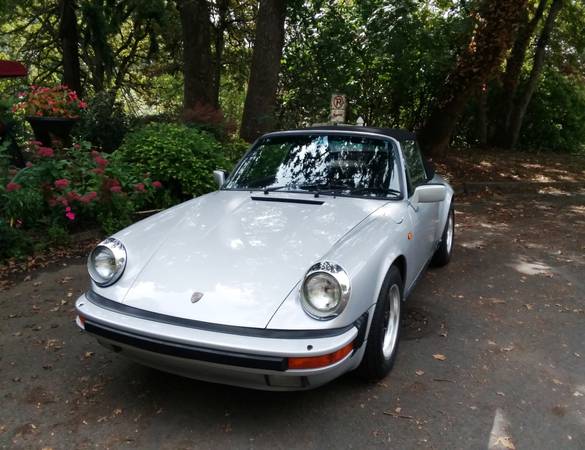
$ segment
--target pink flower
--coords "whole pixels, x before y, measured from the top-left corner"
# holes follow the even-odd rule
[[[26,167],[29,168],[33,166],[33,163],[29,161],[26,163]]]
[[[102,157],[100,156],[98,156],[94,158],[94,160],[98,166],[102,167],[102,168],[107,166],[108,165],[108,161]]]
[[[73,143],[73,147],[76,149],[80,149],[81,148],[80,144],[76,143],[74,145]]]
[[[7,192],[17,191],[21,189],[23,187],[19,184],[14,182],[9,182],[6,186],[6,187]]]
[[[29,141],[30,145],[37,146],[41,146],[44,144],[41,142],[36,140],[33,140]]]
[[[61,196],[55,198],[55,204],[60,203],[62,206],[67,207],[68,207],[68,201],[65,197]]]
[[[52,148],[46,147],[38,147],[37,154],[41,157],[52,157],[54,156],[54,152]]]
[[[64,189],[68,187],[69,185],[69,181],[66,179],[59,179],[55,181],[54,184],[57,189]]]
[[[96,168],[95,168],[90,171],[96,174],[100,175],[104,173],[104,169],[100,167]]]
[[[15,223],[15,227],[18,228],[20,228],[21,227],[23,223],[22,219],[17,219]]]
[[[80,197],[80,201],[83,203],[89,203],[95,199],[97,198],[97,192],[93,191],[91,191]]]
[[[144,183],[137,183],[134,187],[137,192],[146,192]]]
[[[69,211],[67,212],[66,212],[65,216],[71,221],[75,220],[75,213]]]
[[[113,193],[120,193],[122,190],[121,186],[117,185],[115,185],[110,187],[110,191]]]
[[[154,181],[153,180],[152,185],[155,189],[159,189],[162,188],[162,183],[159,181]]]
[[[76,192],[75,191],[71,191],[67,193],[67,199],[70,201],[74,201],[81,200],[81,196]]]

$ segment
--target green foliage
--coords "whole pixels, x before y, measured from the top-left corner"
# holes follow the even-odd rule
[[[128,130],[128,118],[121,103],[115,101],[115,97],[113,93],[104,91],[96,94],[88,103],[88,107],[80,122],[77,127],[77,132],[83,140],[88,140],[108,153],[118,148]]]
[[[0,216],[0,261],[10,257],[21,257],[30,253],[34,247],[30,236],[20,230],[13,227],[3,219]]]
[[[548,149],[562,152],[585,153],[585,84],[581,81],[550,69],[543,74],[540,85],[533,98],[522,128],[520,140],[520,147],[527,149]]]
[[[215,188],[212,175],[213,170],[220,168],[227,168],[229,164],[222,154],[219,143],[208,133],[187,125],[172,123],[151,123],[127,135],[123,144],[114,154],[116,160],[131,164],[140,170],[160,180],[170,189],[175,198],[184,198],[191,195],[199,195],[209,192]]]
[[[142,208],[163,206],[169,201],[158,180],[152,180],[137,168],[127,163],[111,159],[105,154],[91,148],[89,142],[81,142],[70,148],[52,149],[31,144],[31,158],[26,167],[20,170],[12,169],[7,172],[4,178],[0,178],[0,221],[13,231],[3,231],[6,240],[14,240],[19,232],[38,232],[45,229],[44,240],[62,240],[64,230],[73,230],[100,225],[105,232],[112,233],[132,222],[134,213]]]
[[[426,3],[406,0],[397,2],[378,1],[322,3],[314,2],[300,6],[288,29],[288,41],[284,49],[282,104],[282,127],[300,126],[328,120],[330,95],[337,92],[347,94],[350,104],[349,122],[361,115],[369,125],[415,128],[421,124],[439,86],[453,64],[459,43],[458,36],[466,30],[467,18],[448,8],[431,6]]]

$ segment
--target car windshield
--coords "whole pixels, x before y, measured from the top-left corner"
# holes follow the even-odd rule
[[[290,135],[262,138],[240,164],[225,186],[224,189],[243,189],[273,191],[279,190],[355,196],[396,198],[401,196],[399,176],[395,154],[391,142],[385,140],[359,136],[331,135]]]

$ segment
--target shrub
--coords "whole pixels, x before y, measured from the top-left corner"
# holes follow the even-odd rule
[[[0,261],[10,257],[21,257],[31,252],[33,248],[32,240],[27,234],[9,224],[0,217]]]
[[[119,147],[129,129],[129,120],[120,103],[115,101],[113,94],[105,91],[97,93],[89,102],[87,109],[80,122],[76,127],[76,131],[82,139],[87,140],[99,147],[104,151],[110,153]]]
[[[568,75],[562,74],[550,68],[545,71],[528,109],[521,132],[519,145],[525,149],[545,149],[563,152],[570,152],[574,153],[585,152],[585,86]]]
[[[28,116],[51,117],[57,117],[78,118],[83,110],[87,107],[86,103],[79,99],[76,92],[63,85],[52,87],[30,86],[18,94],[19,102],[14,105],[13,111],[18,112],[22,112]]]
[[[139,209],[147,206],[158,205],[164,200],[164,193],[160,191],[162,186],[158,180],[152,180],[131,165],[113,161],[105,154],[91,148],[90,143],[82,142],[70,148],[55,149],[39,146],[37,142],[30,144],[35,155],[25,168],[11,171],[10,178],[0,185],[0,216],[10,228],[19,228],[23,230],[61,228],[73,229],[99,224],[108,234],[131,223],[133,213]]]
[[[116,160],[131,164],[152,177],[162,181],[170,189],[176,199],[183,199],[189,196],[207,193],[215,188],[212,174],[213,170],[220,168],[228,168],[229,164],[222,154],[220,146],[216,139],[209,133],[183,124],[171,123],[151,123],[127,135],[122,146],[113,154]]]

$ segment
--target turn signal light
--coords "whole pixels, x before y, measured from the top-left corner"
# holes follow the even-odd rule
[[[294,357],[288,358],[288,369],[310,369],[319,368],[331,365],[345,358],[353,349],[353,342],[332,353],[324,355],[312,357]]]

